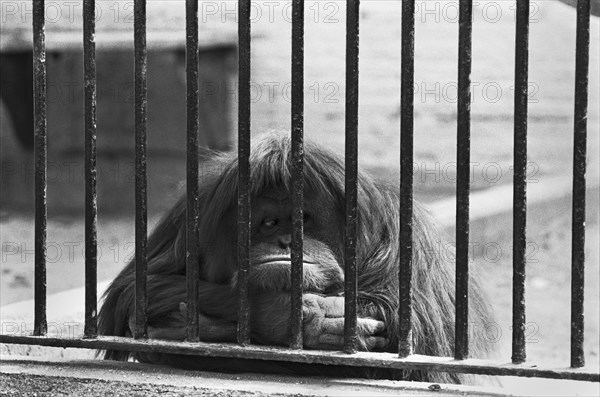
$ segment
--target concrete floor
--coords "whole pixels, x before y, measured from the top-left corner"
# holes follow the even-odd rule
[[[507,395],[497,389],[450,385],[433,385],[425,383],[352,379],[328,379],[250,374],[227,374],[180,370],[157,366],[135,363],[78,360],[70,361],[45,361],[28,357],[13,357],[3,357],[0,363],[0,395],[17,396],[53,396],[74,395],[97,396],[132,396],[136,395],[151,396],[307,396],[422,396],[429,395],[460,396]]]

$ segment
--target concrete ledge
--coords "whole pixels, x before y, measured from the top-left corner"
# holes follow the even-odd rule
[[[92,396],[99,395],[118,395],[129,396],[136,393],[150,396],[182,394],[186,395],[285,396],[394,396],[402,395],[415,396],[431,395],[434,390],[436,395],[454,396],[485,395],[505,395],[506,392],[495,389],[456,385],[433,385],[425,383],[376,380],[348,379],[328,379],[251,374],[228,374],[181,370],[137,363],[75,360],[71,361],[45,361],[24,357],[12,357],[2,358],[0,370],[0,394],[18,391],[18,395],[59,395],[63,394]]]
[[[507,184],[471,193],[470,201],[470,220],[474,221],[488,217],[505,213],[512,211],[513,201],[513,184]],[[553,176],[540,176],[539,180],[527,182],[527,205],[531,206],[571,195],[573,179],[572,175]],[[435,219],[444,227],[449,227],[455,225],[456,215],[456,197],[452,196],[432,203],[427,206]],[[599,183],[599,175],[595,173],[589,173],[586,178],[587,190],[598,189]]]

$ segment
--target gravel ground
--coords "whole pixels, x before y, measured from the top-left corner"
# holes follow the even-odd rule
[[[41,396],[48,397],[71,396],[102,397],[112,396],[117,397],[131,397],[135,396],[154,397],[212,396],[219,397],[241,397],[286,396],[286,394],[231,391],[218,391],[193,387],[181,387],[151,384],[133,384],[126,382],[107,381],[94,379],[87,379],[64,377],[55,377],[13,374],[0,374],[0,396]]]

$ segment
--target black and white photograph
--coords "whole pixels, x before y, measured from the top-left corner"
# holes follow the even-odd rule
[[[0,0],[0,396],[600,396],[600,0]]]

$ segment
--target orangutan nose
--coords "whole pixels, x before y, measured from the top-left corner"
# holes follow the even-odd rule
[[[287,235],[282,235],[278,236],[278,243],[280,248],[285,249],[289,249],[291,245],[291,234],[285,234]]]

